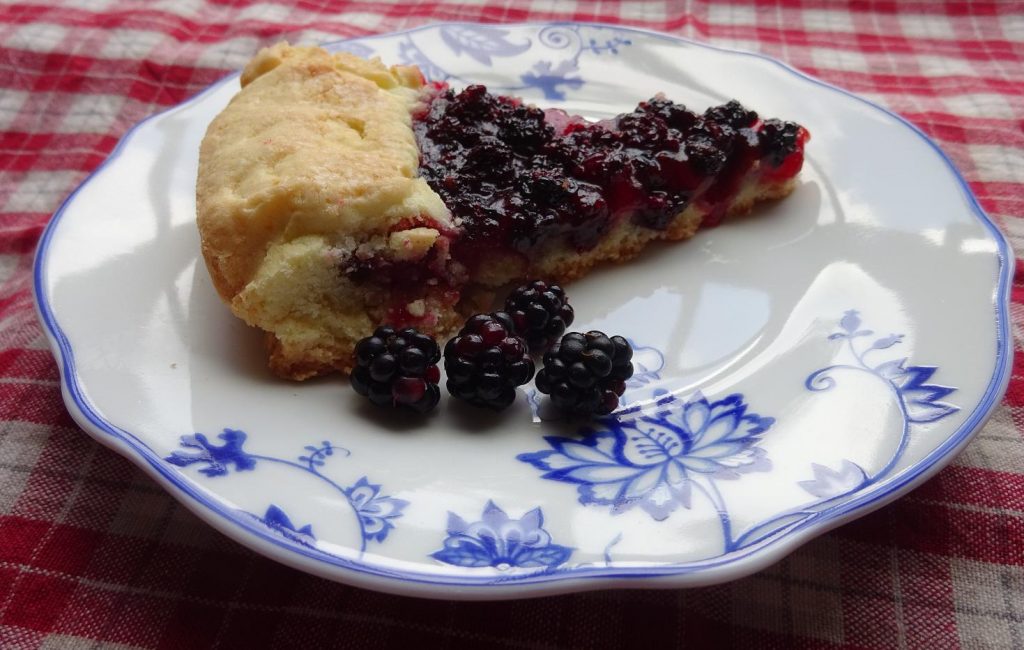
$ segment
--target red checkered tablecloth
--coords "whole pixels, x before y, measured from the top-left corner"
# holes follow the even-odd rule
[[[331,2],[321,0],[279,1],[3,0],[0,14],[0,648],[387,647],[673,647],[686,646],[1024,648],[1024,377],[1014,375],[1006,398],[986,426],[953,464],[902,500],[807,544],[786,559],[752,577],[716,587],[679,591],[601,592],[514,602],[466,603],[418,600],[366,592],[299,573],[248,551],[204,525],[127,461],[78,430],[63,408],[56,367],[33,311],[30,275],[33,251],[43,227],[62,200],[109,152],[132,123],[193,95],[248,59],[260,46],[282,39],[311,42],[403,29],[430,21],[461,20],[490,22],[571,19],[636,25],[771,55],[902,113],[936,139],[960,168],[984,207],[1017,245],[1024,236],[1024,3],[974,2],[784,0],[773,3],[512,0]],[[1013,288],[1012,325],[1018,355],[1024,321],[1024,275]]]

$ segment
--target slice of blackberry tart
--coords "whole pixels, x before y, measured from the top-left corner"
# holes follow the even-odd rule
[[[535,277],[564,282],[578,278],[599,262],[628,260],[653,240],[681,240],[761,201],[788,195],[801,168],[808,131],[793,122],[762,118],[734,101],[696,113],[660,95],[613,119],[596,122],[491,93],[478,84],[457,91],[439,83],[427,83],[416,67],[389,66],[349,54],[281,44],[260,51],[242,72],[242,89],[210,125],[201,146],[197,187],[197,214],[204,258],[217,291],[238,317],[266,332],[270,368],[283,378],[302,379],[336,370],[351,370],[353,344],[384,323],[442,336],[456,329],[467,313],[488,306],[492,290],[507,283]]]

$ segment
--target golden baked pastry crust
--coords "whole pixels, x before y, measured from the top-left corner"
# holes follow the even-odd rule
[[[197,218],[204,258],[218,293],[238,317],[273,334],[270,346],[275,372],[298,379],[337,366],[333,359],[367,328],[367,315],[360,305],[338,304],[350,291],[336,270],[330,272],[326,260],[365,245],[392,250],[394,256],[413,260],[426,254],[444,228],[451,228],[450,214],[438,196],[417,174],[419,156],[409,117],[419,100],[423,78],[415,68],[391,67],[344,53],[329,54],[321,48],[293,47],[284,43],[262,50],[241,73],[242,89],[212,122],[201,145],[197,189]],[[411,218],[419,224],[404,237],[395,235],[395,229]]]

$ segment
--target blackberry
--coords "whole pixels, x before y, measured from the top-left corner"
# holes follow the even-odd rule
[[[540,279],[514,289],[506,300],[505,308],[512,320],[517,334],[525,339],[531,352],[540,352],[546,349],[559,339],[574,319],[574,310],[569,304],[563,289],[557,285],[549,285]]]
[[[779,167],[785,159],[797,149],[800,141],[800,126],[792,122],[786,122],[774,119],[765,120],[760,136],[763,154],[773,167]]]
[[[747,110],[737,100],[731,100],[725,104],[708,108],[704,113],[704,117],[720,124],[726,124],[735,129],[739,129],[751,126],[757,121],[758,117],[756,112]]]
[[[506,408],[515,400],[516,387],[529,381],[534,375],[534,365],[528,354],[527,342],[515,333],[511,317],[502,311],[490,314],[476,314],[468,320],[457,336],[447,342],[444,352],[444,365],[448,377],[447,388],[452,395],[473,405],[499,410]]]
[[[640,104],[638,109],[662,118],[668,126],[682,132],[689,130],[697,120],[697,116],[686,108],[683,104],[679,104],[665,98],[657,96]]]
[[[585,334],[574,332],[567,334],[544,355],[544,366],[537,375],[536,386],[539,391],[550,395],[553,404],[561,410],[573,415],[606,415],[614,411],[625,388],[625,381],[633,375],[633,368],[631,360],[633,352],[627,340],[620,336],[609,337],[599,331],[590,331]]]
[[[440,359],[440,351],[434,339],[413,328],[408,328],[398,331],[389,326],[381,326],[376,329],[373,335],[360,340],[355,347],[356,366],[350,376],[351,385],[357,393],[368,398],[375,406],[397,408],[423,413],[430,411],[438,404],[440,397],[439,383],[440,375],[437,363]]]
[[[664,191],[653,190],[641,206],[637,208],[633,216],[633,221],[646,227],[657,230],[665,230],[669,225],[687,206],[690,197],[688,193],[680,192],[670,194]]]
[[[705,133],[696,133],[687,139],[684,149],[689,162],[698,173],[704,176],[713,176],[723,169],[727,160],[726,154],[712,136]]]
[[[663,119],[653,113],[636,111],[623,115],[617,120],[617,128],[619,132],[621,141],[625,146],[646,149],[653,145],[661,145],[668,137],[667,131],[668,127]]]

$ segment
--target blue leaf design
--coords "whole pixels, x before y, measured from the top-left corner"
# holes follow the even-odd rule
[[[284,512],[278,506],[271,504],[268,509],[264,517],[264,519],[267,523],[285,527],[291,530],[295,530],[293,524]]]
[[[940,401],[957,389],[951,387],[928,383],[936,372],[938,367],[909,365],[907,357],[892,359],[870,366],[866,360],[869,353],[890,349],[904,339],[903,334],[894,334],[876,339],[869,345],[860,345],[853,339],[871,334],[871,330],[861,329],[861,320],[856,310],[847,310],[840,320],[839,326],[843,331],[830,334],[829,339],[843,339],[853,363],[840,363],[811,372],[804,384],[807,388],[814,391],[832,389],[837,383],[828,373],[851,370],[862,371],[872,374],[890,386],[899,401],[903,415],[902,432],[898,445],[891,458],[874,474],[870,476],[860,467],[846,459],[838,471],[816,464],[812,465],[814,479],[797,482],[803,489],[822,500],[819,505],[884,479],[897,467],[911,437],[911,425],[936,421],[957,412],[960,407]]]
[[[439,551],[433,553],[429,556],[445,563],[457,566],[475,568],[492,566],[493,562],[492,554],[477,540],[466,538],[449,538],[445,543],[445,547]]]
[[[905,358],[895,362],[889,362],[876,367],[875,372],[892,383],[897,390],[906,410],[910,422],[919,423],[933,422],[958,411],[959,407],[940,401],[957,389],[950,387],[927,383],[937,370],[934,366],[904,366]]]
[[[914,395],[916,400],[925,401],[933,401],[941,398],[953,392],[953,388],[935,385],[925,383],[936,373],[937,367],[931,366],[908,366],[905,372],[900,391],[907,395]]]
[[[907,410],[910,422],[917,423],[927,423],[936,421],[954,413],[958,411],[959,407],[943,403],[913,402],[907,402]]]
[[[514,566],[523,567],[551,567],[560,565],[566,562],[574,550],[568,547],[553,544],[549,544],[548,546],[539,548],[526,548],[523,552],[516,554]]]
[[[829,339],[845,338],[850,352],[857,362],[855,367],[871,372],[883,380],[890,383],[895,390],[903,407],[907,424],[934,422],[958,411],[960,407],[940,401],[957,389],[928,382],[936,371],[937,367],[908,365],[906,357],[884,361],[873,367],[868,365],[865,360],[869,352],[889,349],[903,340],[904,334],[894,334],[876,339],[870,346],[857,348],[853,338],[869,335],[872,330],[862,330],[859,313],[855,310],[847,310],[838,324],[843,331],[829,335]],[[836,366],[814,372],[809,377],[805,385],[812,390],[832,387],[835,383],[833,379],[824,375],[827,371],[844,366]]]
[[[839,470],[833,470],[825,466],[812,462],[812,471],[815,479],[810,480],[798,481],[798,485],[812,495],[821,498],[829,498],[852,492],[862,485],[867,479],[867,475],[859,465],[848,460],[844,460]]]
[[[900,342],[904,338],[902,334],[894,334],[887,337],[877,339],[872,345],[870,349],[875,349],[877,350],[886,349]]]
[[[523,43],[512,43],[507,38],[510,31],[505,29],[480,25],[445,25],[440,28],[440,34],[443,42],[457,55],[464,52],[483,65],[491,66],[491,56],[511,57],[526,51],[531,45],[529,40]]]
[[[316,542],[310,523],[297,529],[285,512],[278,506],[271,504],[263,517],[248,514],[264,524],[270,529],[291,541],[307,546],[314,547]]]
[[[181,436],[180,444],[185,450],[175,450],[164,459],[167,463],[183,467],[195,464],[205,465],[198,471],[211,478],[228,474],[233,465],[236,471],[254,470],[258,461],[281,464],[308,473],[320,479],[345,496],[358,517],[363,541],[362,551],[368,541],[383,542],[394,527],[394,520],[401,516],[408,503],[404,500],[382,495],[380,484],[371,484],[365,475],[352,486],[343,488],[320,473],[319,468],[325,465],[325,459],[338,451],[345,456],[352,455],[348,449],[323,441],[320,447],[307,445],[302,448],[309,453],[297,456],[299,462],[268,456],[249,454],[242,448],[248,436],[241,430],[225,429],[218,437],[225,442],[220,445],[210,442],[203,433]],[[272,504],[263,517],[245,513],[290,538],[298,536],[298,543],[309,544],[312,537],[312,526],[307,525],[297,529],[281,508]]]
[[[203,433],[182,436],[179,444],[189,452],[175,451],[163,459],[168,463],[183,467],[198,463],[207,465],[199,472],[209,477],[221,476],[227,474],[231,465],[238,471],[253,470],[257,460],[242,449],[247,436],[244,431],[225,428],[218,436],[225,444],[219,445],[210,442]]]
[[[568,76],[577,71],[577,64],[572,60],[566,60],[553,67],[551,61],[541,61],[534,65],[531,71],[520,76],[521,81],[528,87],[538,88],[543,92],[546,99],[557,100],[565,100],[566,94],[558,87],[565,86],[571,89],[578,89],[584,84],[583,80],[576,76]]]

